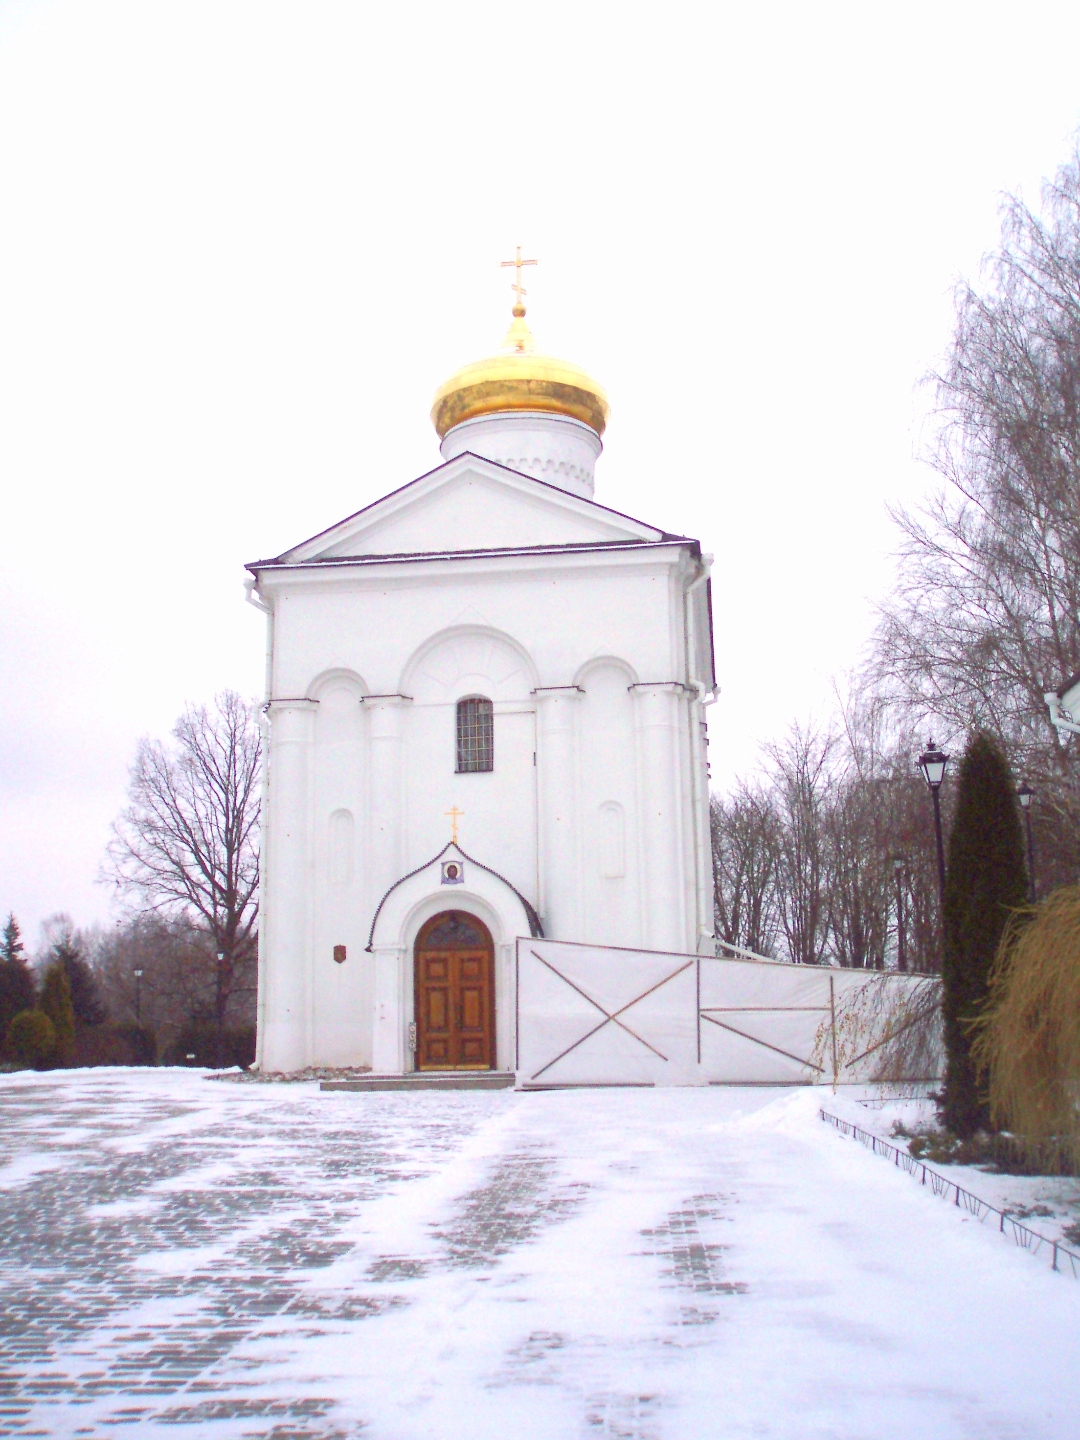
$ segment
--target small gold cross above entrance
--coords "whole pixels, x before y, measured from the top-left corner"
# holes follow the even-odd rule
[[[458,844],[458,821],[466,813],[462,811],[455,805],[445,813],[447,817],[451,819],[452,825],[452,843]]]

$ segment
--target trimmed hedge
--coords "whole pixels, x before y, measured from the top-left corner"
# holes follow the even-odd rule
[[[156,1064],[156,1038],[151,1030],[133,1025],[102,1024],[77,1030],[75,1048],[75,1065],[88,1067],[105,1066],[152,1066]]]
[[[220,1069],[235,1066],[247,1069],[255,1060],[255,1033],[254,1028],[226,1029],[219,1033],[215,1025],[188,1026],[162,1055],[162,1065],[194,1066]]]
[[[57,1050],[57,1036],[55,1028],[48,1016],[40,1010],[28,1009],[20,1012],[13,1017],[6,1038],[6,1050],[17,1063],[30,1068],[44,1068],[51,1060]]]

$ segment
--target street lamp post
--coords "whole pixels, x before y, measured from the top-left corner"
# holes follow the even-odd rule
[[[896,887],[897,927],[897,959],[898,969],[902,972],[907,971],[903,901],[903,881],[904,859],[901,855],[893,859]]]
[[[136,1016],[137,1024],[141,1025],[141,979],[144,973],[142,968],[136,968],[133,972],[136,983]]]
[[[216,1000],[217,1022],[216,1029],[217,1047],[216,1063],[219,1067],[223,1065],[223,1017],[222,992],[223,982],[222,967],[225,957],[223,951],[217,951],[216,956],[217,963],[216,980]]]
[[[1031,806],[1034,790],[1024,781],[1020,786],[1017,793],[1024,815],[1026,836],[1029,888],[1029,902],[1034,905],[1036,901],[1036,890],[1031,817]]]
[[[945,865],[939,793],[950,757],[935,747],[932,737],[927,750],[919,757],[919,764],[933,799],[942,929],[942,940],[944,940]]]

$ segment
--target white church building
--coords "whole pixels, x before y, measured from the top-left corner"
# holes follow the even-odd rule
[[[609,410],[603,390],[579,368],[537,352],[524,319],[520,288],[503,352],[463,368],[438,391],[432,413],[443,463],[282,555],[250,564],[249,597],[266,612],[268,629],[268,763],[264,806],[257,1063],[266,1070],[365,1065],[388,1075],[420,1069],[514,1069],[516,942],[522,936],[694,955],[714,953],[705,710],[715,691],[708,564],[697,541],[628,516],[594,499],[594,471]]]

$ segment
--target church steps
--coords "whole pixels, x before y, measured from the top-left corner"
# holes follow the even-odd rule
[[[324,1091],[350,1091],[369,1092],[373,1091],[470,1090],[482,1090],[512,1088],[515,1082],[514,1072],[477,1071],[429,1072],[424,1071],[395,1075],[382,1075],[346,1080],[321,1082],[320,1089]]]

